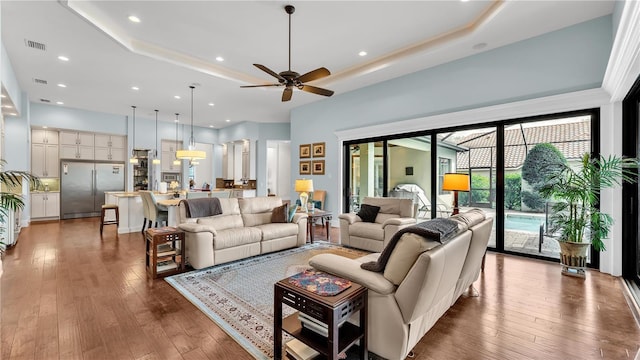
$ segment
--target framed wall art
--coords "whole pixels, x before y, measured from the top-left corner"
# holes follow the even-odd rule
[[[303,158],[310,158],[311,156],[311,144],[301,144],[299,147],[300,156],[298,157]]]
[[[315,175],[324,175],[325,173],[325,160],[313,160],[312,163],[312,173]]]
[[[313,157],[325,157],[325,142],[321,142],[323,143],[313,143],[312,147],[313,153]]]
[[[299,173],[302,175],[307,175],[311,174],[311,161],[300,161],[299,166]]]

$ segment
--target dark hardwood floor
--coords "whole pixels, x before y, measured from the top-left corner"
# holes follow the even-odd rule
[[[98,220],[94,218],[35,224],[23,229],[17,245],[6,253],[1,281],[1,359],[252,359],[250,355],[203,314],[162,280],[148,281],[145,271],[143,234],[137,233],[116,236],[115,226],[107,226],[101,240]],[[415,347],[415,359],[633,359],[640,348],[640,331],[624,298],[621,279],[589,270],[586,281],[561,275],[558,264],[488,253],[485,270],[476,285],[482,296],[474,298],[462,297]],[[316,227],[316,238],[324,238],[322,227]],[[338,228],[333,228],[332,241],[338,239]]]

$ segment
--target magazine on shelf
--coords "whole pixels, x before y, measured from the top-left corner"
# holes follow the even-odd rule
[[[298,313],[298,318],[304,328],[306,328],[324,336],[328,336],[328,324],[321,322],[321,321],[301,312]],[[338,327],[341,327],[348,319],[344,319],[343,321],[339,323]]]
[[[292,339],[285,344],[285,350],[287,354],[288,354],[297,360],[310,360],[315,358],[321,355],[317,351],[308,346],[297,339]]]
[[[178,265],[176,262],[170,260],[166,261],[158,262],[156,268],[157,270],[155,271],[159,272],[175,269],[179,266]]]
[[[309,322],[314,323],[314,324],[324,328],[328,328],[328,324],[324,323],[319,320],[312,317],[304,313],[300,312],[298,314],[298,319],[302,322]]]

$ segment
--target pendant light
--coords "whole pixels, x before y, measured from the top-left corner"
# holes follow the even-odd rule
[[[176,128],[175,135],[175,142],[176,150],[177,150],[178,142],[178,125],[179,121],[178,119],[179,113],[175,113],[176,117],[175,124]],[[180,160],[176,157],[173,161],[173,165],[181,165],[181,160]],[[177,152],[173,154],[175,155],[178,153]]]
[[[161,161],[158,157],[157,145],[158,125],[158,114],[159,110],[156,109],[155,112],[155,117],[156,115],[155,122],[155,144],[154,157],[151,164],[158,165],[162,162]]]
[[[186,149],[178,150],[176,156],[179,159],[186,159],[190,161],[202,159],[206,159],[206,151],[196,150],[196,144],[195,139],[193,133],[193,96],[194,86],[188,86],[191,90],[191,130],[188,148]]]
[[[138,159],[135,152],[135,112],[136,106],[132,106],[133,112],[133,118],[132,116],[133,122],[133,133],[132,152],[132,156],[129,160],[130,163],[133,164],[138,164]]]

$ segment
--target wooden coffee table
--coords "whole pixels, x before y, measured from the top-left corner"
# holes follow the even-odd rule
[[[359,355],[362,360],[367,359],[367,288],[355,283],[349,288],[334,296],[320,296],[292,284],[286,278],[276,283],[274,289],[274,360],[282,360],[282,331],[286,332],[317,351],[328,359],[338,359],[338,355],[360,339]],[[297,312],[283,319],[282,314],[282,304],[285,304],[328,325],[328,336],[325,337],[310,330],[302,327]],[[346,321],[349,317],[359,310],[359,326]]]

